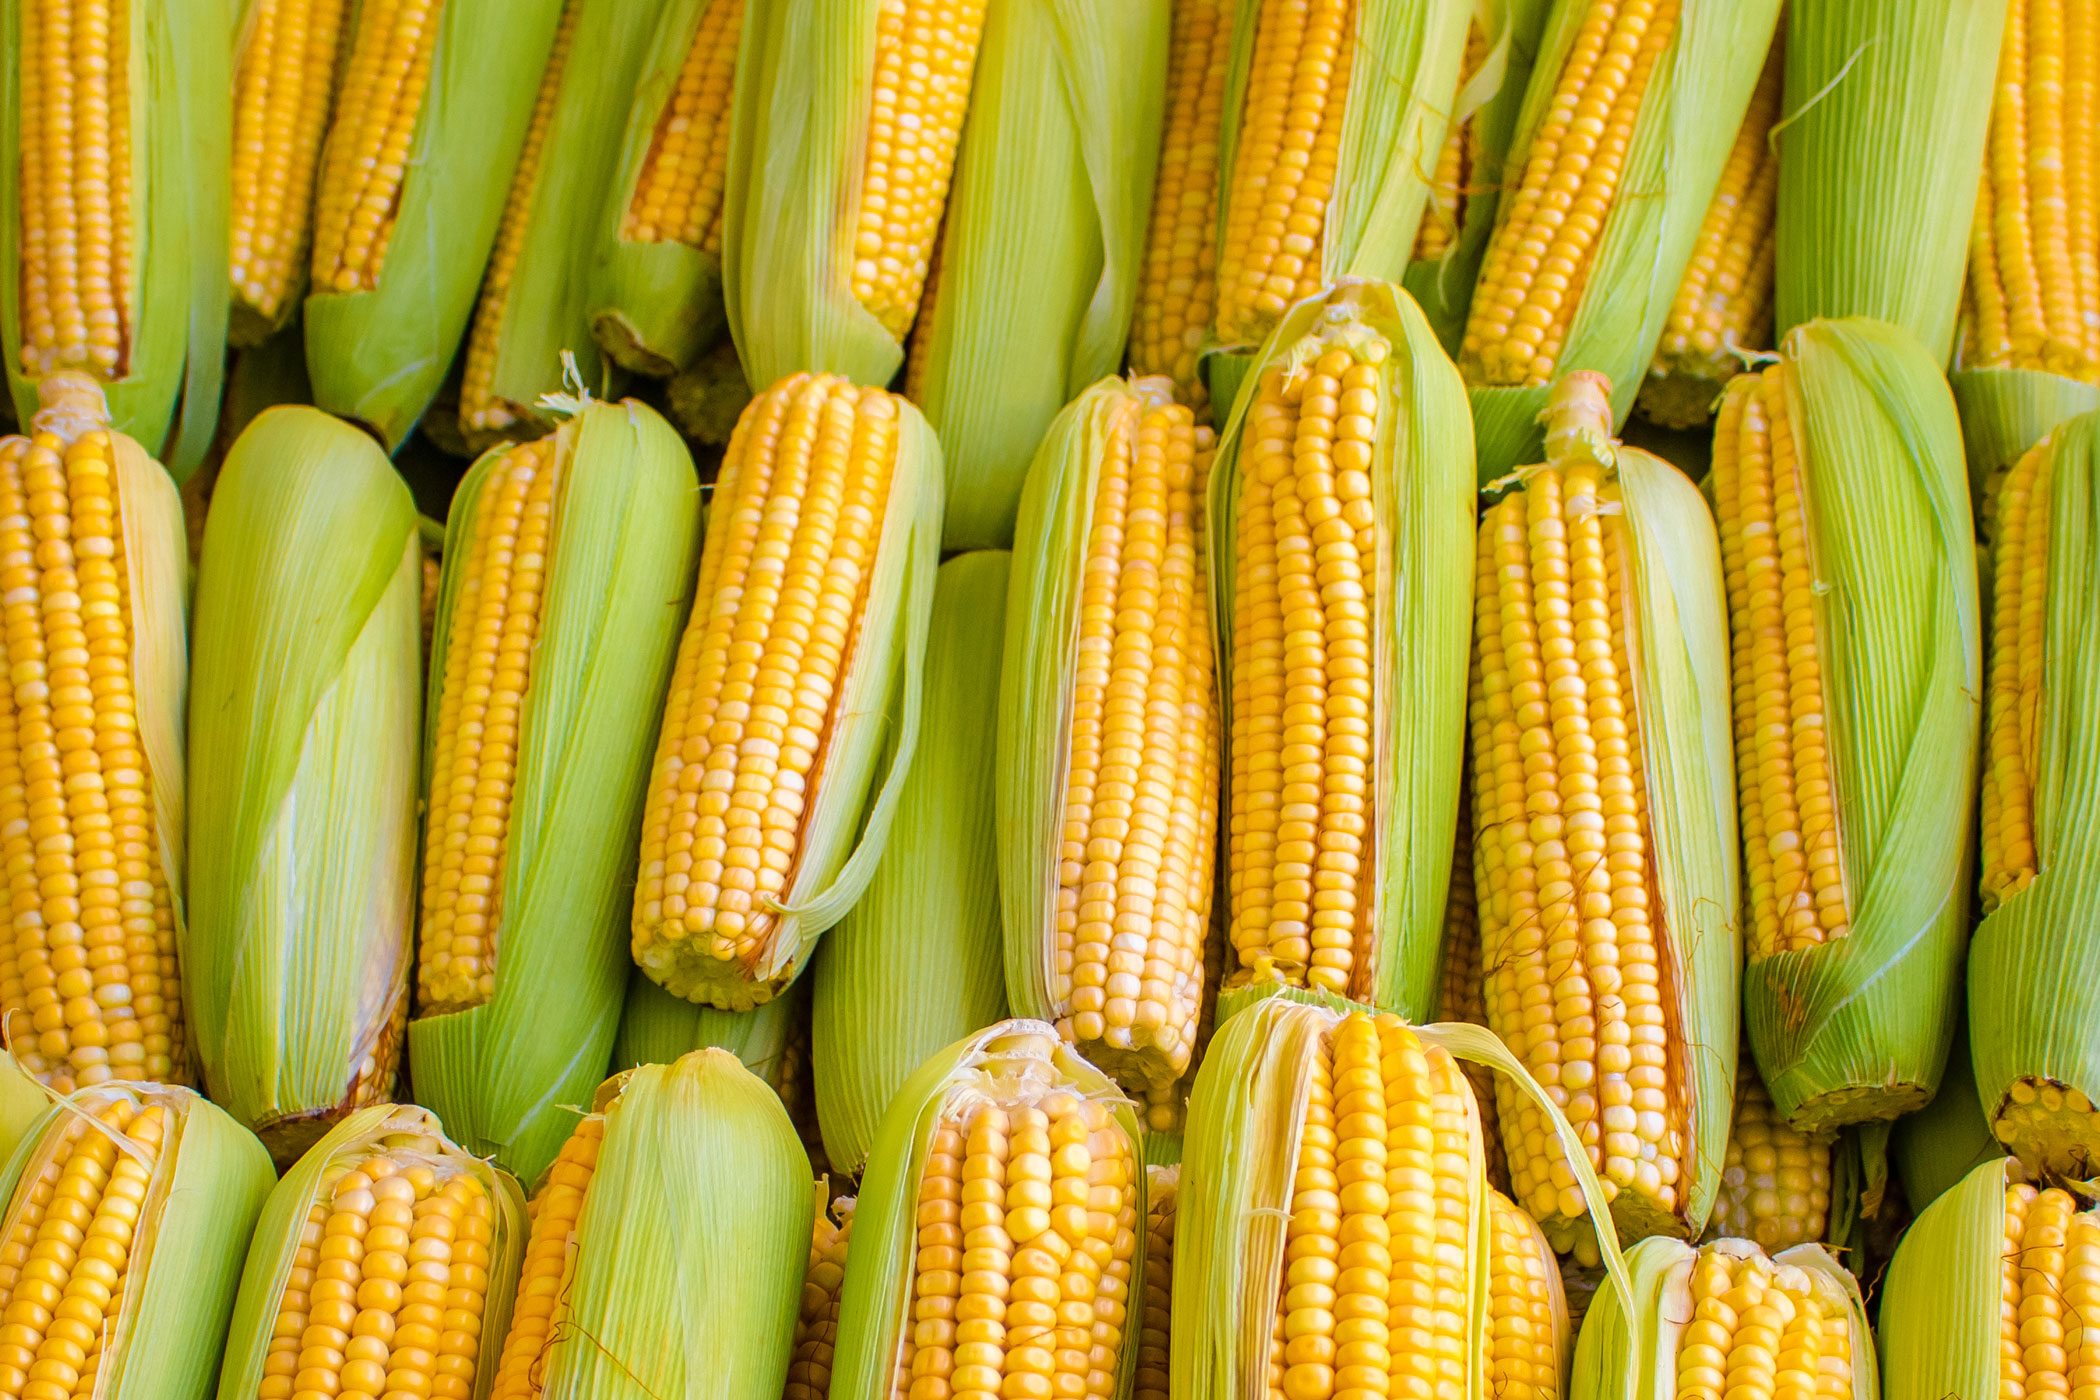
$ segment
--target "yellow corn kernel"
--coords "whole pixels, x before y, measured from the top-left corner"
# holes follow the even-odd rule
[[[364,0],[360,7],[335,114],[324,148],[314,213],[312,282],[320,291],[345,293],[375,288],[387,252],[416,127],[431,74],[431,63],[445,0]]]
[[[728,155],[730,103],[744,0],[708,0],[669,100],[660,114],[621,229],[622,240],[640,242],[678,241],[712,254],[720,249],[724,187]]]

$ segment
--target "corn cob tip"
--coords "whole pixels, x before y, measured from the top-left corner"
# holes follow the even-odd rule
[[[106,395],[100,383],[87,373],[76,371],[62,371],[41,377],[37,385],[40,406],[32,420],[32,432],[52,434],[66,441],[72,441],[89,432],[109,426],[111,421]]]
[[[1538,420],[1546,426],[1545,452],[1547,461],[1586,460],[1608,468],[1614,462],[1612,387],[1609,377],[1597,371],[1575,371],[1558,379]]]
[[[2091,1098],[2076,1087],[2043,1075],[2027,1075],[2012,1081],[1991,1120],[1992,1133],[2001,1144],[2027,1164],[2050,1175],[2072,1180],[2086,1180],[2100,1167],[2092,1155],[2092,1145],[2100,1135],[2100,1127]]]

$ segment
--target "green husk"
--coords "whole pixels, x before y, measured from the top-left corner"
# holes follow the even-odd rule
[[[733,4],[737,0],[664,0],[640,70],[634,75],[617,170],[607,192],[601,227],[588,275],[587,300],[592,336],[608,357],[627,370],[664,378],[688,368],[717,337],[723,326],[720,254],[669,237],[649,242],[626,239],[622,228],[654,137],[710,4]]]
[[[1858,319],[1800,326],[1782,341],[1788,419],[1797,449],[1819,583],[1816,625],[1851,920],[1848,934],[1813,947],[1750,960],[1744,974],[1744,1019],[1761,1071],[1779,1112],[1800,1128],[1822,1128],[1894,1116],[1927,1103],[1937,1086],[1956,1016],[1967,911],[1982,679],[1974,559],[1959,431],[1950,396],[1935,363],[1906,332],[1886,324]]]
[[[115,212],[128,217],[135,298],[126,311],[128,345],[123,373],[103,382],[116,430],[138,440],[182,482],[202,463],[211,445],[218,416],[228,319],[227,284],[229,253],[228,186],[231,156],[232,13],[227,0],[185,0],[178,4],[134,4],[116,11],[129,30],[123,44],[131,158],[128,204]],[[18,422],[27,422],[38,406],[36,378],[23,370],[21,162],[13,156],[0,164],[0,268],[0,348]],[[28,5],[11,5],[0,19],[0,149],[18,153],[25,142],[20,108],[24,26],[35,17]]]
[[[1979,527],[1987,527],[1987,504],[1999,476],[2041,438],[2074,416],[2100,409],[2100,386],[2039,370],[2011,368],[1957,368],[1948,376],[1961,422],[1968,465],[1972,504]]]
[[[475,1007],[433,1015],[422,1002],[408,1032],[418,1098],[440,1113],[462,1144],[532,1181],[551,1162],[574,1122],[565,1106],[585,1102],[604,1072],[623,998],[634,855],[652,752],[651,723],[660,714],[693,579],[701,497],[690,457],[673,429],[651,409],[631,399],[617,404],[586,401],[551,437],[560,473],[540,596],[539,630],[520,714],[499,891],[494,994]],[[460,605],[477,517],[512,448],[486,454],[466,476],[452,504],[426,694],[423,791],[427,811],[455,609]]]
[[[1947,363],[1956,328],[2007,0],[1794,0],[1787,17],[1784,110],[1788,115],[1778,128],[1779,186],[1775,229],[1777,335],[1816,318],[1871,316],[1903,326],[1916,337],[1935,366]]]
[[[795,1020],[802,1007],[792,990],[748,1011],[725,1011],[685,1001],[656,984],[637,968],[630,979],[612,1055],[614,1073],[648,1064],[668,1064],[696,1049],[711,1047],[729,1050],[751,1071],[777,1090],[781,1082],[779,1071],[789,1055]]]
[[[269,1193],[247,1250],[217,1389],[220,1400],[250,1400],[258,1394],[278,1318],[313,1204],[326,1201],[336,1179],[384,1147],[383,1139],[397,1135],[434,1139],[433,1143],[405,1150],[421,1163],[477,1178],[489,1195],[492,1219],[478,1349],[471,1393],[482,1398],[488,1394],[507,1329],[528,1227],[525,1200],[516,1180],[445,1139],[440,1122],[425,1108],[381,1103],[356,1111],[339,1123],[294,1165]]]
[[[248,1131],[190,1089],[111,1080],[53,1103],[17,1145],[0,1176],[0,1195],[8,1201],[4,1228],[15,1237],[26,1196],[48,1167],[54,1174],[70,1148],[68,1128],[79,1118],[95,1116],[122,1097],[142,1108],[159,1105],[167,1121],[137,1219],[121,1289],[109,1303],[91,1393],[126,1400],[192,1400],[211,1392],[253,1227],[275,1180],[268,1154]],[[142,1150],[130,1138],[98,1123],[85,1131],[107,1133],[120,1153],[136,1155]]]
[[[415,511],[408,492],[369,436],[310,407],[275,407],[258,416],[227,456],[207,524],[198,575],[191,702],[190,921],[178,929],[192,1045],[214,1099],[290,1160],[346,1109],[388,1094],[405,1007],[413,909],[421,559]]]
[[[543,1400],[778,1400],[786,1377],[814,1221],[815,1181],[778,1096],[726,1051],[705,1048],[666,1065],[649,1065],[616,1077],[600,1090],[605,1135],[573,1237],[573,1270],[547,1348],[532,1374],[544,1378]]]
[[[928,299],[912,341],[914,395],[942,440],[947,471],[945,549],[1011,545],[1023,482],[1039,441],[1065,402],[1121,364],[1133,309],[1159,149],[1170,15],[1169,0],[991,0],[941,245],[938,295]]]
[[[622,104],[635,89],[656,27],[655,7],[626,0],[565,0],[576,8],[568,52],[553,80],[557,89],[528,193],[505,216],[519,219],[517,257],[500,303],[486,286],[469,334],[468,369],[486,368],[485,398],[461,402],[461,429],[471,446],[488,447],[505,437],[534,437],[560,420],[563,390],[574,383],[602,392],[612,375],[591,333],[588,279],[599,248],[613,237],[625,207],[612,204],[612,168],[605,158],[625,120]],[[493,316],[496,326],[486,361],[476,361],[472,339]],[[469,412],[489,415],[493,422],[467,422]]]
[[[1385,375],[1387,404],[1374,471],[1374,506],[1382,522],[1377,674],[1381,679],[1375,826],[1375,945],[1367,965],[1353,969],[1351,991],[1366,1001],[1421,1021],[1433,1013],[1460,789],[1472,593],[1474,497],[1470,426],[1460,380],[1414,301],[1392,283],[1348,282],[1292,308],[1249,363],[1253,368],[1231,408],[1210,477],[1208,504],[1209,559],[1235,560],[1243,440],[1262,374],[1272,365],[1297,366],[1314,360],[1331,342],[1382,337],[1390,346]],[[1231,736],[1235,569],[1222,565],[1209,571],[1223,735]],[[1242,971],[1228,946],[1226,979]]]
[[[316,405],[370,427],[390,452],[400,446],[442,385],[474,306],[529,124],[540,77],[550,54],[564,0],[445,3],[439,18],[427,90],[416,123],[388,244],[374,289],[347,293],[315,286],[304,303],[305,339]]]
[[[862,898],[830,935],[813,970],[812,1038],[817,1112],[827,1155],[840,1170],[856,1173],[867,1159],[893,1095],[928,1056],[1009,1015],[1003,971],[994,815],[995,730],[1010,558],[1003,550],[960,554],[939,568],[924,664],[926,696],[922,736],[904,785],[890,842]]]
[[[1218,1035],[1197,1075],[1190,1106],[1177,1205],[1175,1256],[1177,1283],[1169,1360],[1172,1394],[1254,1400],[1269,1392],[1270,1340],[1280,1301],[1284,1243],[1312,1061],[1321,1041],[1347,1014],[1370,1009],[1294,989],[1275,989],[1256,996],[1240,1013],[1227,1019],[1222,1005]],[[1495,1037],[1477,1026],[1441,1024],[1415,1028],[1422,1042],[1510,1076],[1516,1091],[1537,1103],[1567,1145],[1579,1185],[1598,1219],[1608,1220],[1603,1192],[1564,1117]],[[1476,1205],[1467,1227],[1468,1314],[1475,1330],[1486,1328],[1490,1218],[1483,1142],[1475,1134],[1466,1149]],[[1484,1400],[1491,1395],[1482,1364],[1485,1344],[1469,1348],[1467,1384],[1451,1400]],[[1597,1234],[1604,1266],[1617,1278],[1625,1278],[1616,1237],[1608,1226]]]
[[[1938,1400],[1942,1397],[1988,1396],[2000,1393],[2003,1272],[2008,1258],[2004,1198],[2007,1186],[2017,1178],[2012,1161],[2002,1158],[1974,1168],[1919,1213],[1894,1254],[1878,1299],[1881,1351],[1887,1400]]]
[[[2005,1155],[1993,1136],[1978,1096],[1965,1017],[1958,1026],[1938,1092],[1929,1105],[1896,1121],[1892,1141],[1896,1170],[1907,1203],[1912,1212],[1921,1212],[1976,1167]]]
[[[1760,57],[1770,49],[1780,0],[1683,4],[1667,51],[1658,59],[1635,124],[1618,188],[1603,223],[1554,372],[1601,371],[1612,383],[1613,424],[1623,424],[1636,399],[1761,71]],[[1538,419],[1550,396],[1550,383],[1530,386],[1471,386],[1481,481],[1489,481],[1520,463],[1537,460],[1543,438]],[[1591,7],[1588,0],[1555,0],[1512,139],[1505,170],[1519,170],[1549,110],[1571,46]]]
[[[1495,220],[1511,137],[1537,55],[1552,0],[1475,0],[1473,22],[1486,37],[1487,47],[1479,68],[1463,82],[1452,115],[1453,129],[1470,122],[1471,161],[1461,190],[1431,189],[1426,219],[1455,220],[1455,237],[1438,257],[1410,261],[1402,282],[1429,320],[1447,354],[1456,357],[1485,248]]]
[[[1324,288],[1344,279],[1396,281],[1407,271],[1449,121],[1464,99],[1459,83],[1468,25],[1476,10],[1476,0],[1366,0],[1354,9],[1357,53],[1378,56],[1378,61],[1351,63],[1336,165],[1320,236],[1318,282]],[[1235,185],[1236,157],[1256,52],[1262,0],[1238,0],[1227,78],[1219,163],[1221,185],[1216,214],[1221,251]],[[1228,287],[1219,285],[1219,327],[1235,336],[1206,349],[1201,366],[1221,428],[1251,367],[1246,361],[1265,337],[1273,341],[1273,321],[1251,335],[1224,324]]]
[[[2031,883],[2004,898],[1976,927],[1968,965],[1969,1034],[1980,1101],[1995,1133],[2031,1168],[2082,1178],[2100,1172],[2100,1117],[2069,1102],[2049,1113],[2054,1095],[2100,1097],[2100,904],[2100,767],[2094,763],[2094,735],[2100,732],[2100,612],[2100,412],[2078,416],[2056,430],[2046,445],[2047,499],[2038,503],[2047,534],[2027,547],[2046,551],[2046,600],[2041,621],[2042,675],[2039,696],[2002,696],[2007,703],[2033,705],[2032,835],[2036,873]],[[2015,1112],[2014,1089],[2035,1101]],[[2016,677],[1993,677],[1993,687],[2019,684]]]
[[[1571,1400],[1672,1400],[1679,1395],[1679,1353],[1692,1318],[1691,1281],[1695,1260],[1705,1252],[1720,1251],[1744,1258],[1761,1258],[1764,1253],[1745,1240],[1726,1240],[1696,1247],[1674,1240],[1651,1238],[1632,1246],[1625,1258],[1633,1283],[1627,1295],[1611,1288],[1599,1288],[1585,1315],[1576,1348],[1569,1394]],[[1866,1398],[1881,1396],[1873,1340],[1857,1281],[1820,1244],[1799,1245],[1770,1256],[1774,1263],[1800,1268],[1841,1294],[1849,1312],[1851,1370],[1840,1393]],[[1825,1373],[1821,1383],[1828,1386],[1836,1379]]]
[[[5,1160],[43,1117],[50,1104],[50,1096],[37,1079],[9,1052],[0,1052],[0,1160]]]
[[[861,899],[886,843],[922,725],[924,656],[938,560],[942,492],[940,445],[918,411],[900,400],[895,464],[873,559],[867,563],[862,608],[803,825],[787,897],[778,904],[771,934],[755,962],[724,961],[678,937],[642,943],[643,914],[636,909],[634,960],[660,982],[680,965],[699,989],[693,998],[727,1010],[747,1009],[769,999],[796,977],[819,939]],[[695,598],[693,626],[700,626],[718,598]]]
[[[1106,1106],[1128,1149],[1136,1227],[1141,1233],[1146,1215],[1138,1124],[1113,1082],[1057,1039],[1055,1028],[1043,1022],[1017,1018],[988,1027],[931,1056],[908,1078],[888,1107],[869,1156],[855,1210],[849,1265],[841,1294],[830,1393],[837,1400],[873,1400],[890,1395],[901,1345],[909,1338],[909,1314],[915,1268],[919,1184],[942,1116],[983,1101],[1007,1105],[1032,1102],[1059,1090]],[[1110,1395],[1128,1395],[1137,1359],[1138,1328],[1125,1326]],[[1144,1298],[1142,1234],[1122,1294],[1131,1301]]]

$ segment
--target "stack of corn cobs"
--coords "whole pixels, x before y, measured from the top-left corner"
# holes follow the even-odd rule
[[[0,452],[0,1400],[1971,1400],[2100,1394],[2100,0],[0,0],[0,337],[18,430]]]

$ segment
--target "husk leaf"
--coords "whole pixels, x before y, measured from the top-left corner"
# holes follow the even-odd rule
[[[1979,523],[1984,521],[1987,498],[1998,475],[2050,431],[2074,416],[2100,409],[2100,386],[2043,371],[2006,368],[1955,369],[1949,377],[1963,431],[1973,509]]]
[[[1001,622],[1005,618],[1010,558],[1003,550],[961,554],[939,568],[925,663],[926,708],[921,739],[905,781],[890,842],[861,900],[829,936],[813,971],[812,1041],[817,1111],[828,1157],[839,1169],[854,1173],[865,1162],[894,1093],[930,1055],[1009,1015],[1002,971],[994,809],[995,715],[1001,688]]]
[[[2002,1159],[1976,1167],[1921,1211],[1897,1248],[1882,1286],[1879,1311],[1881,1351],[1887,1400],[1930,1400],[1997,1394],[2000,1383],[2003,1270],[2006,1258],[2004,1197],[2010,1161]]]
[[[748,1011],[723,1011],[689,1002],[667,991],[636,968],[632,974],[613,1050],[612,1067],[614,1073],[648,1064],[668,1064],[698,1048],[715,1047],[730,1051],[753,1073],[777,1088],[779,1068],[789,1046],[794,1020],[802,1007],[794,989]]]

